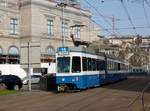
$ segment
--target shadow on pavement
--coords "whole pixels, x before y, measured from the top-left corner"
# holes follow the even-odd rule
[[[131,76],[126,80],[120,81],[115,83],[102,86],[104,88],[112,89],[123,90],[131,91],[140,92],[148,85],[149,82],[150,84],[150,76]],[[150,93],[150,85],[145,92]]]

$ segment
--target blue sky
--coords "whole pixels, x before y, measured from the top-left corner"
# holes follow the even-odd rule
[[[120,30],[115,31],[115,34],[120,35],[135,35],[139,34],[144,36],[146,35],[150,35],[150,0],[144,0],[148,2],[148,5],[145,1],[144,4],[144,9],[142,0],[123,0],[124,5],[125,6],[123,6],[120,0],[80,0],[82,7],[82,8],[89,9],[92,13],[92,19],[100,26],[102,26],[102,35],[109,35],[113,33],[112,28],[112,19],[109,19],[113,17],[113,16],[117,19],[119,20],[115,21],[115,28],[117,28]],[[128,15],[126,11],[125,10],[126,7],[127,10],[129,14]],[[108,32],[103,29],[109,29]],[[134,25],[136,27],[135,30],[133,29]],[[128,29],[120,29],[122,28],[130,28]],[[101,14],[104,16],[103,18],[101,15]],[[128,20],[131,18],[131,21]],[[105,2],[102,2],[103,1]],[[138,27],[140,28],[137,28]],[[142,27],[144,28],[141,28]]]

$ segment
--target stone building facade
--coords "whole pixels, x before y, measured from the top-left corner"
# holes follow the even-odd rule
[[[62,46],[62,37],[65,37],[65,46],[73,46],[73,43],[71,37],[70,39],[70,34],[73,33],[74,35],[75,40],[90,42],[98,40],[97,34],[98,35],[100,35],[100,30],[96,25],[91,22],[91,13],[88,11],[81,9],[80,6],[76,7],[75,7],[68,5],[62,9],[62,7],[58,6],[58,2],[51,0],[12,0],[0,0],[0,56],[1,54],[0,63],[3,64],[19,64],[20,62],[20,56],[21,44],[31,42],[29,43],[36,42],[40,44],[40,50],[39,50],[41,57],[41,63],[45,63],[49,64],[52,60],[58,47]],[[77,25],[81,25],[85,27],[77,27]],[[70,26],[74,26],[73,30]],[[35,56],[36,58],[36,53]]]

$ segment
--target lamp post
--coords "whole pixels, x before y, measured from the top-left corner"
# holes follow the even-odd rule
[[[67,3],[62,2],[56,5],[60,7],[61,7],[61,12],[62,16],[61,14],[62,18],[62,47],[66,46],[65,45],[65,40],[63,27],[64,23],[64,9],[67,5]]]
[[[31,67],[31,60],[30,51],[31,49],[30,42],[28,42],[28,80],[29,78],[28,87],[30,93],[32,89],[31,86],[31,76],[33,71]]]

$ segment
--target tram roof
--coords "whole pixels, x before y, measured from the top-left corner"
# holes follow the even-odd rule
[[[118,60],[124,62],[124,60],[120,58],[116,57],[112,55],[106,54],[103,52],[97,52],[91,49],[83,47],[67,47],[69,48],[69,52],[77,52],[86,53],[94,55],[103,56],[104,58],[104,56],[110,59]]]
[[[70,52],[79,52],[93,54],[94,55],[105,56],[105,54],[101,52],[97,52],[88,48],[82,47],[69,47]]]

